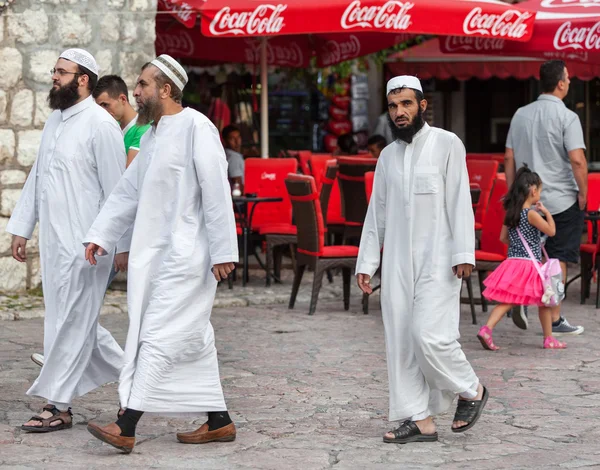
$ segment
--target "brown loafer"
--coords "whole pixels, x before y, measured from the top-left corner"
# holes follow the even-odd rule
[[[93,423],[88,423],[87,429],[92,435],[103,442],[109,444],[125,453],[131,453],[135,444],[135,437],[129,437],[121,436],[121,431],[119,427],[116,423],[112,423],[106,426],[102,427]]]
[[[194,431],[185,433],[177,433],[177,438],[181,443],[194,444],[200,444],[212,442],[230,442],[235,440],[236,436],[236,429],[233,422],[228,425],[212,431],[209,431],[208,423],[204,423],[201,427]]]

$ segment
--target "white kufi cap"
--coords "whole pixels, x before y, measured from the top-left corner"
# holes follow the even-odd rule
[[[76,48],[72,48],[64,51],[59,57],[68,60],[84,67],[98,76],[99,70],[97,63],[93,56],[85,50]]]
[[[172,57],[166,54],[162,54],[150,62],[150,63],[158,68],[173,81],[176,86],[182,91],[188,81],[188,77],[183,67]]]
[[[423,92],[421,84],[419,79],[414,76],[405,75],[403,76],[398,76],[393,78],[388,81],[387,86],[386,96],[393,90],[404,87],[414,89]]]

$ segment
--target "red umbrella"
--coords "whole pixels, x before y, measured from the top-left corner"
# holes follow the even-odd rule
[[[261,75],[261,154],[265,159],[268,155],[268,111],[267,67],[270,57],[272,63],[291,62],[298,66],[306,66],[309,55],[316,54],[320,65],[329,65],[390,47],[396,40],[393,36],[399,34],[433,34],[499,38],[515,41],[528,41],[532,34],[534,16],[532,12],[495,0],[273,0],[160,0],[160,10],[167,11],[188,28],[193,27],[199,14],[202,34],[207,37],[222,38],[208,46],[195,49],[194,34],[178,33],[173,40],[157,40],[157,50],[168,53],[168,45],[186,48],[197,58],[202,55],[209,60],[236,60],[260,57]],[[262,38],[259,51],[255,45],[243,38]],[[276,37],[272,42],[270,49],[266,37]],[[391,36],[388,43],[386,36]]]
[[[526,43],[517,43],[500,39],[486,39],[453,37],[445,38],[441,43],[442,51],[449,53],[464,53],[538,57],[550,59],[562,59],[593,63],[600,63],[600,2],[596,0],[530,0],[518,5],[523,8],[536,11],[535,26],[535,31],[530,41]]]

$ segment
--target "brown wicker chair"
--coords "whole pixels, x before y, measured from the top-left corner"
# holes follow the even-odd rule
[[[343,276],[344,309],[349,310],[350,284],[353,270],[356,264],[358,253],[358,246],[324,246],[324,239],[325,232],[322,211],[314,179],[310,176],[290,174],[285,182],[292,204],[295,219],[298,229],[296,268],[289,305],[290,310],[294,307],[296,298],[305,269],[309,266],[314,272],[314,277],[309,311],[309,315],[314,314],[322,281],[323,275],[327,269],[341,268]]]
[[[262,227],[259,233],[265,236],[266,246],[266,263],[268,273],[273,272],[276,279],[280,279],[280,275],[283,251],[281,248],[289,246],[292,259],[292,263],[294,271],[296,270],[295,254],[295,246],[297,242],[297,229],[296,225],[290,225],[280,224],[276,225]],[[323,174],[321,178],[320,200],[324,221],[326,217],[331,190],[337,176],[338,168],[337,164],[335,160],[331,160],[326,163]],[[271,275],[267,274],[266,279],[266,285],[270,286]]]
[[[339,174],[338,175],[341,195],[342,209],[342,214],[345,219],[344,241],[351,239],[359,239],[361,234],[368,206],[365,188],[365,173],[375,170],[377,159],[368,157],[338,157]]]

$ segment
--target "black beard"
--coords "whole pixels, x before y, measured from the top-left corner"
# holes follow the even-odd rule
[[[417,115],[413,119],[412,123],[406,126],[402,127],[398,127],[388,114],[388,124],[393,136],[395,140],[401,140],[409,144],[411,144],[414,136],[419,132],[423,126],[425,122],[423,118],[423,110],[419,107]]]
[[[69,108],[77,103],[80,98],[78,89],[79,87],[77,79],[78,77],[75,75],[72,81],[59,87],[58,89],[52,88],[49,93],[48,98],[49,107],[54,110],[60,110],[62,111]]]
[[[144,125],[152,123],[156,117],[162,115],[163,111],[163,105],[159,102],[158,97],[145,101],[147,102],[140,106],[138,103],[138,116],[136,124],[139,125]]]

